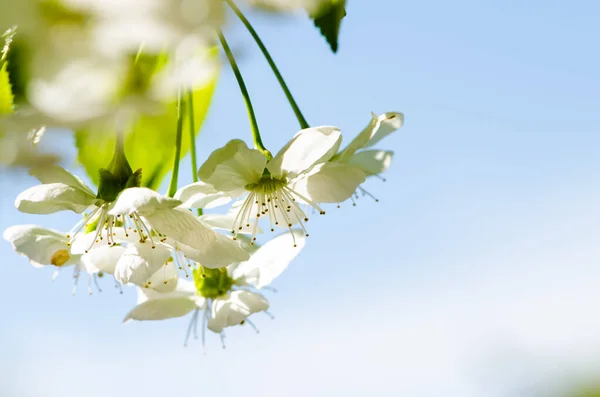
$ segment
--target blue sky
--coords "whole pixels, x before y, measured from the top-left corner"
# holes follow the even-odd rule
[[[395,151],[394,163],[384,183],[374,179],[366,186],[381,202],[361,198],[357,207],[328,208],[327,216],[310,219],[311,236],[303,253],[273,285],[280,292],[269,295],[276,320],[257,315],[258,336],[248,326],[230,330],[225,351],[215,336],[209,338],[206,357],[199,341],[182,348],[187,319],[152,323],[120,324],[125,314],[136,301],[132,288],[120,296],[105,279],[102,293],[87,296],[85,278],[73,298],[69,271],[51,283],[51,271],[35,269],[0,241],[2,287],[0,291],[0,395],[11,397],[166,395],[202,394],[217,396],[427,396],[494,397],[534,395],[560,395],[562,389],[600,374],[600,320],[596,314],[600,299],[600,185],[600,135],[596,116],[600,103],[600,59],[596,52],[600,6],[593,1],[497,2],[465,1],[385,2],[350,1],[342,29],[339,55],[332,55],[310,22],[300,17],[276,20],[252,14],[253,22],[274,56],[311,125],[339,125],[348,140],[369,122],[370,112],[401,111],[406,115],[406,126],[377,146]],[[267,148],[275,151],[297,131],[296,121],[267,66],[247,34],[238,25],[228,34],[247,80]],[[201,160],[232,137],[251,141],[243,104],[231,72],[225,71],[197,146]],[[76,220],[71,214],[34,216],[17,213],[12,204],[16,194],[37,182],[24,172],[0,175],[0,227],[31,222],[66,231]],[[192,181],[188,164],[181,183]]]

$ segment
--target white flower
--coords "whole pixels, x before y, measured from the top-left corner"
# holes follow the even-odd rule
[[[268,161],[261,151],[248,148],[242,140],[232,140],[223,147],[214,151],[200,168],[198,174],[202,181],[212,186],[220,195],[211,194],[216,198],[246,196],[233,223],[231,232],[235,236],[246,227],[258,228],[258,221],[261,216],[269,217],[272,232],[275,226],[290,228],[298,222],[306,234],[305,223],[308,219],[299,203],[305,203],[316,209],[320,214],[325,213],[318,203],[340,202],[348,199],[365,178],[364,173],[358,168],[344,164],[322,166],[337,152],[341,139],[340,131],[334,127],[317,127],[301,130],[279,152],[272,160]],[[303,181],[311,175],[319,175],[311,178],[309,184]],[[195,192],[196,200],[201,196],[199,192]],[[302,192],[296,187],[301,186]]]
[[[209,269],[199,266],[193,269],[194,281],[180,280],[175,290],[168,293],[162,293],[149,289],[139,288],[138,303],[126,316],[124,321],[135,320],[159,320],[180,317],[194,311],[186,338],[186,344],[192,330],[196,331],[198,318],[202,315],[203,323],[202,333],[204,345],[204,328],[224,336],[223,328],[247,323],[254,327],[253,323],[248,320],[249,316],[257,312],[266,311],[269,306],[267,299],[258,291],[268,285],[288,267],[289,263],[298,255],[299,250],[290,250],[289,245],[294,241],[301,249],[304,245],[304,235],[298,231],[292,231],[279,236],[257,249],[248,261],[222,269]]]
[[[393,151],[380,150],[376,149],[364,150],[372,147],[388,135],[402,127],[404,120],[404,114],[397,112],[387,112],[378,116],[372,113],[372,118],[369,124],[350,142],[346,148],[342,150],[332,158],[327,166],[329,167],[333,164],[344,164],[354,166],[360,169],[365,173],[367,177],[376,176],[384,180],[379,174],[385,171],[390,167],[393,156]],[[363,188],[359,186],[358,189],[364,194],[372,197],[377,201],[373,196]],[[306,183],[310,183],[309,179]]]
[[[86,271],[90,274],[89,283],[98,272],[90,271],[87,269],[81,260],[81,255],[76,254],[71,251],[68,246],[68,240],[63,233],[36,225],[27,224],[12,226],[6,229],[3,234],[3,238],[9,242],[17,253],[28,258],[31,265],[37,268],[52,266],[56,267],[57,269],[52,278],[55,279],[61,269],[68,267],[73,266],[73,272],[74,284],[73,293],[75,293],[77,283],[81,271]],[[88,282],[88,292],[91,293],[91,289]]]

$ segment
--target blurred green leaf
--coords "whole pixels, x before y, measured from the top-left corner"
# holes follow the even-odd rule
[[[0,70],[0,116],[12,113],[13,109],[13,97],[7,69],[7,63],[4,63]]]
[[[346,0],[332,0],[328,5],[324,6],[317,12],[311,15],[315,25],[320,31],[330,46],[331,50],[335,53],[338,49],[338,38],[342,20],[346,15]]]
[[[142,115],[125,133],[125,152],[130,165],[134,171],[141,168],[142,172],[141,186],[157,189],[166,175],[171,170],[174,160],[177,117],[176,100],[164,105],[164,113],[155,115]],[[112,159],[115,140],[115,131],[102,126],[98,125],[87,129],[78,131],[74,134],[78,152],[78,160],[83,166],[86,172],[97,186],[99,178],[99,170],[106,167]],[[216,84],[216,77],[210,84],[203,88],[195,91],[193,95],[194,107],[194,119],[198,134],[201,125],[206,116],[212,99]],[[184,138],[182,145],[182,157],[190,150],[190,139]],[[189,121],[186,116],[183,127],[186,132],[189,128]]]

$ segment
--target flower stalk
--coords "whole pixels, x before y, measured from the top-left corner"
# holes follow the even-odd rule
[[[266,149],[262,141],[255,114],[248,91],[238,66],[233,54],[222,32],[223,31],[218,31],[218,36],[221,44],[236,78],[244,100],[248,114],[254,144],[255,148],[263,153],[270,161],[273,157],[270,151]]]
[[[309,128],[309,124],[304,117],[301,111],[289,89],[283,77],[263,42],[258,34],[249,21],[232,0],[224,0],[244,25],[260,49],[263,55],[268,63],[288,101],[302,129]]]
[[[198,182],[199,178],[197,173],[198,171],[197,160],[196,141],[195,143],[196,135],[194,112],[193,93],[190,89],[187,94],[188,106],[189,121],[190,145],[190,150],[192,173],[192,178],[194,183]],[[197,209],[198,216],[202,215],[203,211],[201,208]]]
[[[175,150],[175,154],[172,172],[169,186],[167,195],[170,197],[173,197],[177,191],[178,181],[179,166],[181,157],[181,152],[183,129],[183,121],[185,113],[185,103],[182,99],[181,91],[177,96],[177,125],[176,129]]]

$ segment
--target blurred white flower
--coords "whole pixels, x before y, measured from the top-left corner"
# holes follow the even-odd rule
[[[280,151],[272,160],[268,161],[261,151],[248,148],[242,140],[232,140],[223,147],[214,151],[200,168],[198,174],[203,182],[211,185],[220,195],[210,194],[221,202],[223,197],[245,197],[233,222],[231,232],[235,238],[240,231],[246,227],[258,228],[258,222],[261,216],[269,218],[272,232],[275,226],[289,228],[298,222],[307,235],[304,223],[309,219],[299,204],[304,203],[310,205],[322,214],[323,210],[317,203],[335,203],[348,199],[356,189],[366,179],[364,173],[358,168],[344,164],[327,163],[338,150],[341,139],[340,131],[333,127],[318,127],[301,130]],[[304,182],[309,177],[309,183]],[[197,192],[196,199],[200,196]]]
[[[200,316],[202,317],[202,339],[205,344],[205,329],[220,334],[223,341],[224,328],[247,323],[256,328],[247,318],[257,312],[266,311],[269,306],[268,300],[258,291],[268,285],[285,270],[291,261],[297,256],[304,244],[304,234],[296,230],[278,236],[256,250],[248,261],[220,269],[209,269],[199,265],[193,269],[193,282],[180,279],[175,290],[164,294],[148,288],[138,288],[138,304],[126,316],[124,321],[135,320],[159,320],[180,317],[193,312],[186,339],[186,344],[192,331],[196,334],[197,326]],[[298,245],[298,249],[290,250],[289,245],[293,242]]]

